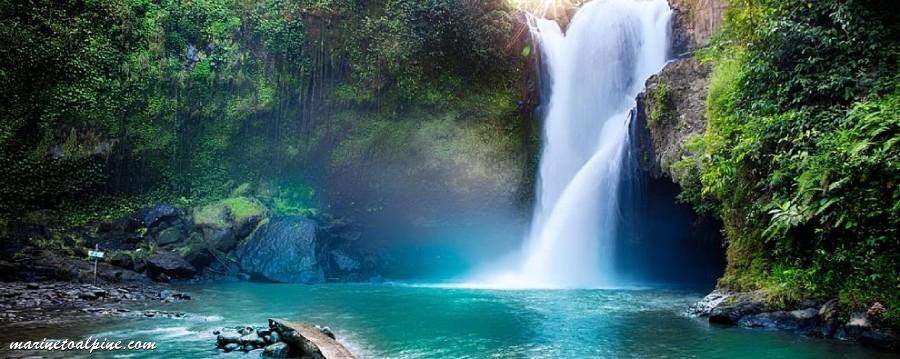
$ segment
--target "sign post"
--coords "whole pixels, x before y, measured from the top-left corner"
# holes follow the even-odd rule
[[[104,257],[104,252],[99,251],[99,244],[95,245],[95,250],[89,251],[88,254],[89,258],[94,258],[95,263],[94,264],[94,272],[93,285],[96,286],[97,282],[98,263],[99,259]]]

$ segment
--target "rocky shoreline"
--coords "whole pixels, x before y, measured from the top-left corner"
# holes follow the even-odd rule
[[[53,281],[49,282],[0,282],[0,324],[25,323],[39,321],[44,324],[57,323],[93,316],[181,317],[185,313],[156,310],[132,310],[138,304],[161,304],[192,299],[189,294],[178,292],[165,285],[157,284],[141,284],[105,283],[99,286],[79,283]]]
[[[864,345],[889,350],[900,350],[900,335],[891,329],[878,327],[877,323],[878,317],[884,309],[878,302],[869,307],[849,311],[849,316],[841,315],[842,311],[838,299],[834,298],[823,303],[810,299],[805,300],[792,310],[776,310],[767,304],[763,291],[744,292],[732,291],[726,288],[715,290],[688,309],[688,314],[695,317],[705,317],[711,324],[770,330],[780,330],[805,335],[839,340],[854,341]]]

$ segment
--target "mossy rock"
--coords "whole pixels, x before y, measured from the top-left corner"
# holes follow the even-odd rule
[[[203,230],[207,239],[222,238],[221,233],[230,230],[236,238],[243,238],[252,232],[262,220],[268,217],[268,208],[255,198],[247,197],[231,197],[196,209],[193,214],[193,223]]]
[[[183,240],[185,235],[181,228],[175,227],[170,227],[161,231],[156,237],[158,245],[163,246],[174,244]]]
[[[173,248],[173,252],[187,261],[196,267],[201,268],[207,266],[213,259],[207,244],[203,239],[195,236],[192,237]]]
[[[231,227],[231,222],[229,209],[222,202],[217,202],[195,209],[193,212],[193,222],[195,226],[203,228],[208,228],[223,229]]]

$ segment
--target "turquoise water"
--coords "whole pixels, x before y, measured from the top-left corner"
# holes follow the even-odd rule
[[[4,329],[0,337],[5,349],[11,339],[78,338],[90,335],[116,340],[158,341],[159,349],[149,352],[94,353],[93,357],[174,358],[257,358],[257,354],[232,353],[222,354],[214,347],[215,338],[210,332],[217,327],[248,324],[263,325],[269,316],[329,326],[347,346],[361,357],[374,358],[775,358],[889,358],[891,354],[866,349],[852,344],[775,332],[710,326],[705,320],[689,318],[682,314],[684,308],[701,297],[701,292],[651,289],[643,290],[601,290],[501,291],[384,284],[297,285],[234,283],[179,288],[195,295],[194,301],[163,305],[153,304],[154,309],[185,311],[189,314],[186,319],[115,319],[58,325],[47,328]],[[76,357],[73,352],[66,352],[62,357]]]

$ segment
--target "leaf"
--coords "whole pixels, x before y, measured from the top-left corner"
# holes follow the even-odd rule
[[[867,150],[871,143],[867,140],[862,140],[856,143],[855,143],[850,152],[854,155],[858,155],[862,152],[866,150]]]
[[[531,46],[525,46],[524,48],[523,46],[522,53],[521,51],[522,56],[527,58],[528,57],[531,55],[532,50]]]

